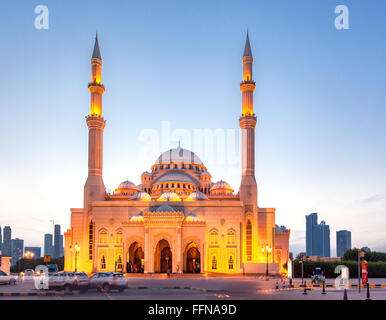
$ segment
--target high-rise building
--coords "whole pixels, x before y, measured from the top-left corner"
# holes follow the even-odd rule
[[[55,225],[54,228],[54,250],[53,254],[54,258],[56,258],[60,257],[61,239],[60,235],[61,229],[60,225]]]
[[[3,256],[12,257],[12,240],[11,242],[12,236],[11,227],[9,226],[5,226],[3,230],[3,245],[2,254]]]
[[[323,221],[318,225],[318,220],[317,213],[312,213],[306,216],[306,252],[307,256],[313,256],[330,257],[330,230],[328,225]]]
[[[60,253],[59,257],[63,257],[64,255],[64,238],[63,234],[61,235],[60,236]]]
[[[28,251],[33,253],[33,259],[37,259],[41,258],[41,248],[39,247],[25,247],[24,250],[26,254]]]
[[[15,265],[19,259],[20,259],[23,257],[24,249],[24,240],[17,238],[16,239],[12,239],[11,242],[12,254],[11,265]]]
[[[44,255],[50,255],[52,258],[53,254],[53,238],[52,234],[45,234],[44,237]]]
[[[337,249],[337,257],[343,257],[345,252],[350,249],[351,249],[351,232],[346,230],[339,230],[341,231],[337,231],[337,235],[336,237],[337,245],[336,243]]]

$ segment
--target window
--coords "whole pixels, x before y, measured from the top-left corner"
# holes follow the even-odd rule
[[[247,261],[251,261],[252,259],[252,225],[250,221],[251,220],[248,220],[246,228],[246,249]]]
[[[122,258],[119,254],[117,262],[117,269],[118,271],[122,271]]]
[[[235,244],[236,240],[235,231],[233,230],[229,230],[227,234],[227,243],[230,244]]]
[[[218,244],[218,234],[217,230],[212,230],[210,233],[210,243],[213,244]]]
[[[234,268],[234,259],[232,255],[229,257],[228,264],[228,266],[229,270],[233,270]]]
[[[93,251],[94,233],[94,224],[91,220],[89,226],[89,260],[92,260],[93,258]]]
[[[102,255],[101,260],[101,269],[106,269],[106,260],[104,255]]]
[[[217,270],[217,260],[216,256],[213,256],[212,259],[212,270]]]
[[[102,243],[107,243],[107,231],[103,230],[101,232],[100,230],[99,237],[99,242]]]
[[[116,243],[117,243],[121,244],[122,242],[122,232],[120,229],[118,232],[117,230],[116,237]]]

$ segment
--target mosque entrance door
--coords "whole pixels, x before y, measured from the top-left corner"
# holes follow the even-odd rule
[[[167,240],[161,239],[157,245],[157,246],[155,254],[155,272],[165,273],[172,272],[172,254],[169,243]]]
[[[184,268],[184,272],[189,273],[200,273],[201,271],[200,258],[200,253],[195,243],[192,242],[186,247],[184,255],[185,264]]]

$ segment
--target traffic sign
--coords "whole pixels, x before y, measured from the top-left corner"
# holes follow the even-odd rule
[[[47,262],[45,263],[51,262],[51,255],[44,255],[44,262]]]

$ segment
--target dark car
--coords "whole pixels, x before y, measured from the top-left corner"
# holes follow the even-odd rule
[[[116,289],[121,292],[125,290],[128,286],[128,282],[127,280],[122,273],[112,272],[97,272],[90,277],[90,289],[96,289],[99,291],[110,292],[111,289]]]

